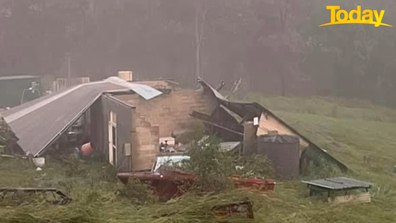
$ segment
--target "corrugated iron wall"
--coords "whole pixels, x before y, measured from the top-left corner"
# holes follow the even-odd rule
[[[278,178],[290,180],[298,177],[300,172],[300,145],[299,138],[295,136],[287,135],[279,135],[275,136],[263,135],[258,137],[258,153],[267,155],[268,158],[272,163],[275,169],[275,172]],[[277,140],[282,137],[284,139]]]

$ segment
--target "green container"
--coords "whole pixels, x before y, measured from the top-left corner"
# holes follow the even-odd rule
[[[33,100],[43,95],[43,90],[41,82],[41,78],[37,76],[29,76],[10,76],[0,77],[0,108],[10,107],[14,107],[19,105],[22,103]],[[28,89],[32,87],[32,82],[37,82],[38,86],[35,91]]]

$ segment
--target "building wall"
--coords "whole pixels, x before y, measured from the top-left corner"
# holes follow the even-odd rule
[[[131,171],[132,161],[130,156],[125,156],[125,144],[131,144],[132,119],[132,115],[133,108],[127,106],[113,99],[110,96],[104,95],[91,107],[91,141],[94,143],[95,149],[107,155],[109,154],[109,136],[108,138],[109,130],[108,128],[110,116],[110,112],[113,112],[117,114],[117,162],[117,169],[120,171]],[[133,152],[133,145],[131,145]]]
[[[94,149],[98,152],[105,153],[104,140],[105,134],[104,136],[105,127],[104,112],[102,108],[102,100],[100,97],[90,108],[89,110],[90,114],[90,140],[94,145]]]
[[[159,153],[159,126],[153,125],[144,118],[146,117],[139,115],[135,109],[132,113],[132,131],[130,136],[133,149],[132,152],[132,167],[131,165],[133,171],[139,171],[150,170],[154,162],[156,157]]]
[[[177,131],[187,129],[189,128],[189,123],[194,119],[189,115],[194,111],[195,111],[210,115],[213,112],[217,105],[217,100],[212,95],[201,92],[203,91],[185,90],[176,90],[178,91],[173,91],[169,94],[164,94],[148,101],[135,94],[123,95],[114,96],[119,99],[128,103],[136,108],[136,115],[143,117],[148,122],[153,126],[159,126],[159,137],[166,137],[171,135],[172,131]]]
[[[173,91],[169,94],[164,94],[156,98],[150,100],[146,100],[135,94],[121,95],[113,96],[135,107],[135,109],[132,113],[132,123],[131,141],[133,149],[132,156],[132,167],[133,171],[141,171],[150,169],[156,157],[159,153],[159,138],[171,136],[171,132],[177,132],[189,129],[189,123],[194,119],[189,115],[194,111],[198,111],[207,114],[211,114],[217,105],[217,101],[213,96],[205,94],[201,91],[184,90]]]

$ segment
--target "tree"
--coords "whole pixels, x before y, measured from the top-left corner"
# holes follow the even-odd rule
[[[201,47],[203,43],[204,31],[204,26],[206,18],[207,10],[206,2],[199,0],[195,2],[195,25],[194,23],[195,29],[195,43],[194,41],[195,49],[195,76],[197,77],[201,77]]]

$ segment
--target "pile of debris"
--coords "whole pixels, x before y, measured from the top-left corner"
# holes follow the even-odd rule
[[[208,180],[207,175],[213,175],[216,179],[221,178],[225,180],[219,179],[219,182],[227,181],[232,182],[235,188],[245,188],[260,191],[270,191],[274,189],[275,181],[262,178],[267,176],[267,172],[263,175],[257,172],[256,177],[241,175],[234,175],[242,173],[237,169],[246,169],[247,172],[252,170],[246,166],[237,166],[245,164],[239,164],[236,158],[239,157],[237,150],[230,150],[224,149],[224,145],[211,143],[209,137],[204,137],[203,139],[195,143],[197,145],[188,148],[185,152],[174,150],[174,152],[164,152],[158,155],[150,170],[146,171],[132,172],[122,172],[118,173],[118,177],[122,182],[126,183],[130,180],[136,180],[147,183],[153,188],[155,194],[159,196],[162,200],[167,200],[172,198],[181,196],[195,186],[204,180]],[[220,166],[228,170],[225,173],[218,174]],[[205,174],[201,172],[211,169],[217,169]],[[210,180],[212,186],[215,183]],[[235,171],[228,171],[231,169],[235,169]],[[229,159],[231,162],[224,161]],[[203,167],[207,170],[202,170]]]
[[[264,154],[273,162],[278,179],[287,180],[296,179],[313,165],[318,169],[323,164],[322,159],[328,161],[336,168],[346,171],[347,167],[318,146],[302,135],[273,113],[258,103],[239,102],[231,101],[218,92],[224,84],[215,89],[202,79],[197,80],[202,89],[196,90],[175,87],[173,83],[165,80],[145,81],[134,81],[132,72],[120,72],[118,77],[110,77],[104,80],[81,84],[60,92],[56,92],[41,98],[13,108],[2,114],[18,138],[18,146],[23,150],[25,155],[30,155],[36,158],[50,155],[56,157],[75,153],[89,156],[94,152],[106,156],[110,164],[114,166],[121,172],[149,171],[158,154],[183,152],[191,141],[182,136],[196,129],[194,123],[199,122],[207,134],[216,136],[222,140],[221,149],[228,151],[238,151],[241,155]],[[13,148],[12,144],[12,140],[7,143],[7,148]]]

